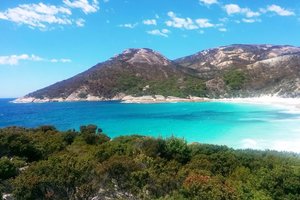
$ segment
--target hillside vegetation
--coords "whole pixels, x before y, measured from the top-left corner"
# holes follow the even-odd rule
[[[300,97],[300,48],[291,46],[267,45],[239,45],[231,45],[202,51],[195,54],[171,61],[161,54],[150,49],[128,49],[106,61],[98,64],[87,70],[73,77],[31,93],[25,96],[29,102],[35,99],[47,101],[57,101],[58,98],[62,101],[87,100],[89,96],[101,100],[120,100],[127,95],[135,96],[152,95],[174,96],[181,97],[196,96],[214,98],[247,97],[266,95],[276,95],[282,97]]]
[[[80,127],[80,131],[73,130],[61,132],[50,126],[43,126],[38,128],[30,129],[15,127],[0,129],[0,192],[5,193],[12,193],[15,199],[60,199],[156,199],[165,200],[204,199],[225,200],[229,199],[290,200],[299,200],[300,182],[300,159],[298,154],[286,153],[281,153],[273,151],[234,150],[225,146],[220,146],[196,143],[188,144],[185,140],[173,137],[165,139],[148,137],[135,135],[118,137],[111,139],[94,125]]]

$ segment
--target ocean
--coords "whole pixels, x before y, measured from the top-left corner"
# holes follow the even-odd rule
[[[252,104],[211,102],[191,103],[171,103],[149,104],[125,104],[118,102],[76,102],[17,104],[10,103],[11,99],[0,99],[0,127],[14,126],[35,127],[42,125],[55,125],[59,130],[78,129],[81,125],[94,124],[102,128],[104,132],[111,137],[116,137],[122,135],[139,134],[149,136],[166,138],[172,136],[183,138],[189,142],[195,142],[225,145],[235,148],[271,149],[283,151],[289,151],[300,152],[300,113],[290,111],[286,109],[270,105],[260,105]]]

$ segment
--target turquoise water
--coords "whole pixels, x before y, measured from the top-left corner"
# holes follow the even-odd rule
[[[89,124],[95,124],[102,128],[104,132],[111,137],[115,137],[120,135],[137,134],[152,136],[168,137],[172,135],[184,138],[189,142],[197,142],[227,145],[236,148],[248,148],[265,149],[265,148],[300,152],[300,118],[300,113],[291,113],[286,110],[270,106],[232,103],[219,103],[215,102],[195,103],[176,103],[154,104],[124,104],[117,102],[83,102],[61,103],[25,104],[17,104],[9,103],[10,99],[0,99],[0,127],[13,126],[35,127],[41,125],[49,124],[54,125],[61,130],[65,130],[74,128],[78,129],[80,125]]]

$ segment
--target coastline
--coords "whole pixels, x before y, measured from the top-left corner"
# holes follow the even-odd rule
[[[122,103],[129,103],[127,104],[134,103],[143,104],[164,103],[195,102],[213,102],[234,103],[258,104],[265,105],[272,105],[277,107],[286,108],[290,110],[294,109],[296,111],[300,111],[300,98],[288,98],[276,96],[268,95],[257,97],[235,98],[219,98],[221,99],[190,96],[186,98],[182,98],[173,96],[153,95],[140,96],[136,97],[131,95],[118,95],[112,98],[99,97],[88,95],[88,98],[80,98],[76,97],[70,98],[51,98],[53,99],[47,98],[41,99],[30,97],[24,97],[18,98],[10,102],[13,103],[38,103],[61,102],[82,102],[87,101],[85,102],[102,101],[119,101]]]
[[[165,97],[161,95],[154,95],[152,96],[139,96],[141,97],[126,96],[121,99],[121,103],[141,103],[145,104],[158,103],[169,103],[188,102],[206,102],[211,100],[208,98],[200,97],[190,96],[187,98],[182,98],[178,97],[170,96]]]
[[[297,121],[299,124],[300,116],[300,98],[287,98],[272,96],[264,96],[252,98],[232,98],[212,99],[196,97],[189,97],[188,99],[175,97],[164,97],[160,95],[153,96],[144,96],[138,97],[128,96],[124,96],[121,102],[119,97],[119,99],[106,99],[108,100],[101,99],[101,101],[111,101],[115,100],[119,103],[126,104],[171,104],[179,102],[183,102],[188,104],[195,102],[199,102],[198,105],[202,102],[216,102],[232,104],[237,104],[238,108],[242,104],[248,104],[257,105],[258,109],[261,109],[258,107],[270,107],[275,109],[277,113],[285,115],[286,114],[293,116],[292,120],[284,121],[287,119],[283,119],[284,123],[281,118],[277,121],[273,122],[275,125],[282,124],[279,126],[287,126],[286,129],[280,129],[280,132],[285,133],[285,131],[289,130],[289,137],[285,139],[285,135],[282,139],[270,139],[262,138],[258,135],[249,134],[237,139],[238,141],[233,148],[252,149],[272,149],[280,151],[287,151],[300,152],[298,145],[300,140],[299,135],[300,131],[299,126],[294,126],[293,121]],[[33,103],[44,103],[56,101],[57,102],[73,102],[84,101],[81,99],[77,99],[72,101],[68,100],[68,101],[61,99],[45,99],[42,101],[37,100],[37,101]],[[32,97],[31,99],[25,98],[26,102],[22,103],[31,103],[27,101],[36,101]],[[222,108],[222,105],[216,104],[212,104],[217,109],[220,105]],[[231,146],[226,141],[225,140],[225,145]],[[75,109],[78,106],[73,105]],[[245,130],[241,132],[246,132],[249,130]],[[222,145],[224,141],[221,143],[217,143]],[[100,101],[99,98],[95,100]],[[273,137],[270,134],[269,137]],[[197,139],[192,141],[198,141]],[[91,101],[91,98],[88,100]],[[240,122],[244,122],[243,120]],[[277,133],[276,131],[273,133]]]
[[[82,102],[87,101],[85,102],[100,101],[119,101],[122,103],[138,103],[142,104],[161,103],[168,103],[189,102],[206,102],[211,100],[208,98],[190,96],[187,98],[183,98],[171,96],[166,97],[162,95],[151,95],[135,97],[130,95],[124,96],[126,95],[119,95],[112,98],[108,98],[92,96],[89,95],[87,98],[52,98],[53,99],[48,98],[40,99],[32,97],[24,97],[18,98],[10,102],[13,103],[39,103],[60,102]]]
[[[269,96],[265,95],[267,96],[256,97],[246,98],[230,98],[214,99],[210,99],[210,101],[214,102],[233,103],[253,104],[255,104],[273,106],[287,110],[289,110],[289,112],[294,112],[299,113],[300,111],[300,98],[287,98],[275,96]]]

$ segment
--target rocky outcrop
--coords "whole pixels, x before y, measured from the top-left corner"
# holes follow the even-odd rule
[[[163,97],[165,96],[159,95],[155,95],[151,96],[139,96],[141,97],[126,96],[120,100],[124,103],[168,103],[187,102],[200,102],[209,101],[209,99],[207,98],[195,97],[191,96],[186,98],[182,98],[171,96]]]

